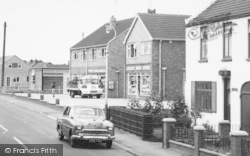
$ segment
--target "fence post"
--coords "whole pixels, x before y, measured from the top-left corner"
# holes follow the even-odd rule
[[[31,97],[31,93],[27,93],[29,94],[26,96],[30,98]]]
[[[44,100],[44,95],[42,93],[40,96],[40,100]]]
[[[229,120],[226,120],[219,122],[219,135],[224,138],[229,138],[230,128],[231,124],[230,126],[230,121]]]
[[[60,99],[56,99],[56,104],[59,105],[60,103]]]
[[[197,156],[201,155],[199,153],[199,149],[203,147],[204,147],[204,134],[205,128],[202,126],[196,126],[192,129],[194,129],[194,156]]]
[[[176,119],[172,118],[165,118],[162,121],[163,123],[162,138],[163,136],[162,147],[165,148],[169,148],[169,140],[176,138],[175,137],[175,127]]]
[[[233,131],[235,132],[230,132],[231,140],[231,152],[232,156],[243,156],[242,153],[242,140],[244,137],[248,137],[248,133],[244,131]]]

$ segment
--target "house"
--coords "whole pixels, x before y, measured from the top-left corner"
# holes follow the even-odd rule
[[[5,91],[8,92],[14,91],[27,90],[28,88],[29,81],[28,74],[28,70],[29,66],[26,61],[22,60],[22,59],[15,55],[11,55],[13,56],[5,56],[4,75],[4,83]],[[0,59],[0,81],[2,84],[2,56]]]
[[[56,93],[67,93],[66,88],[67,84],[69,80],[69,66],[64,64],[62,65],[55,65],[51,63],[40,62],[36,64],[33,67],[29,68],[29,79],[30,77],[29,84],[29,88],[31,91],[35,91],[40,92],[40,91],[47,92],[51,92],[51,85],[54,81],[56,85],[56,90],[55,88]]]
[[[70,48],[70,64],[69,68],[70,70],[70,79],[76,78],[80,78],[85,75],[99,75],[105,85],[106,63],[106,48],[109,41],[114,37],[115,37],[113,41],[109,43],[109,47],[108,52],[109,50],[108,63],[108,76],[109,86],[108,97],[113,98],[118,98],[124,97],[124,79],[125,53],[125,46],[123,45],[123,41],[130,26],[132,24],[133,18],[130,18],[116,21],[116,19],[112,16],[109,23],[103,25],[88,36],[84,38],[79,42]],[[106,33],[106,28],[111,23],[116,31],[116,37],[113,30],[110,31],[110,33]]]
[[[135,18],[124,41],[126,48],[126,68],[125,75],[126,97],[130,98],[137,96],[143,97],[147,96],[154,91],[159,92],[165,100],[174,100],[178,95],[183,96],[183,83],[185,76],[185,20],[190,16],[184,15],[156,14],[155,10],[147,13],[138,13]]]
[[[210,122],[210,124],[216,124],[223,120],[229,120],[234,127],[238,129],[245,129],[250,119],[250,75],[248,72],[250,68],[250,1],[240,0],[217,0],[199,14],[190,18],[186,22],[186,90],[186,100],[190,107],[201,109],[203,116],[201,122]]]

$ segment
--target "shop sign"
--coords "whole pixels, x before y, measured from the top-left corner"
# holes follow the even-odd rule
[[[127,66],[127,68],[125,69],[130,70],[150,70],[150,65],[141,65],[139,66]]]
[[[105,69],[88,69],[88,72],[91,73],[105,73]]]

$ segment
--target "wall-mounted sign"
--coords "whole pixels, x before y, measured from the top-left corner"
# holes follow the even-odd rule
[[[138,65],[134,66],[128,66],[127,65],[126,70],[130,71],[131,70],[150,70],[150,65]]]
[[[110,89],[114,89],[114,81],[108,81],[108,88]]]
[[[105,73],[105,69],[88,69],[88,73]]]

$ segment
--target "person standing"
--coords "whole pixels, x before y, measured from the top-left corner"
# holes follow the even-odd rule
[[[55,91],[56,85],[54,81],[51,85],[53,97],[55,97]]]

